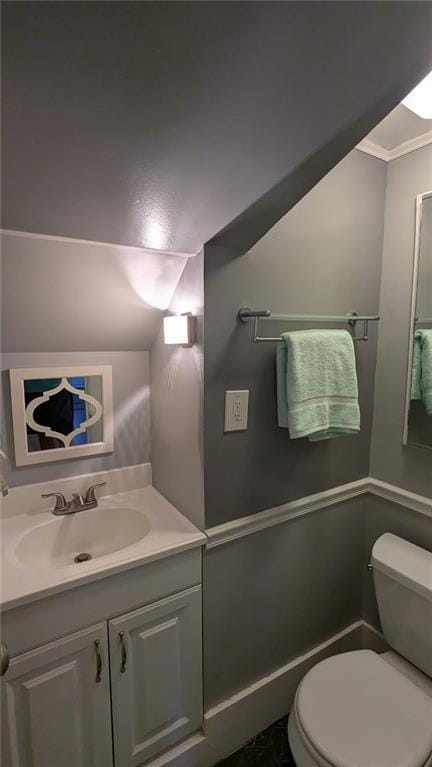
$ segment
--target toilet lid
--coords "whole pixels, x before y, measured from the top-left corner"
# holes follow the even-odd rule
[[[296,714],[305,735],[318,753],[335,767],[423,767],[432,753],[432,699],[424,692],[373,651],[361,650],[334,656],[319,663],[308,672],[299,687],[296,700]]]

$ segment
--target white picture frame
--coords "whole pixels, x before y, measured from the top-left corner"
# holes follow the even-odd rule
[[[73,366],[9,369],[15,462],[19,466],[84,457],[112,452],[114,448],[113,404],[112,391],[112,367],[108,365],[99,365],[95,366]],[[24,388],[25,381],[40,379],[60,378],[61,382],[57,388],[50,390],[50,396],[62,389],[74,391],[73,387],[65,379],[72,377],[89,377],[98,375],[101,379],[101,402],[90,395],[80,392],[80,398],[91,403],[95,410],[94,414],[68,435],[61,435],[37,424],[33,419],[33,413],[37,406],[38,400],[34,400],[26,406]],[[59,437],[64,443],[64,447],[32,451],[28,450],[27,425],[49,436]],[[101,432],[101,441],[80,445],[67,445],[77,434],[94,425],[98,425]],[[39,404],[50,399],[45,392],[39,399]]]

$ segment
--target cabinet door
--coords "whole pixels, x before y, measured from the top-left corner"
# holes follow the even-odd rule
[[[186,591],[120,617],[109,622],[109,630],[115,767],[130,767],[139,765],[198,729],[202,720],[202,680],[201,589],[197,586]]]
[[[2,767],[109,767],[112,763],[112,748],[107,630],[105,622],[13,658],[9,668],[2,680]]]

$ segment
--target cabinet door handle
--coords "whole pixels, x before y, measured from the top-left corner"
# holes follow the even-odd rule
[[[120,673],[125,673],[126,669],[127,658],[127,654],[123,631],[122,630],[119,634],[120,643],[121,651],[121,660]]]
[[[10,659],[8,648],[5,642],[0,642],[0,676],[3,676],[7,671],[9,667]]]
[[[102,676],[102,658],[100,650],[100,640],[98,639],[94,641],[95,652],[96,654],[96,683],[101,682]]]

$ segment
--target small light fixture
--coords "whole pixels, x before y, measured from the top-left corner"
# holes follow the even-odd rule
[[[408,95],[402,102],[406,107],[419,116],[424,119],[432,119],[432,72],[430,72]]]
[[[195,318],[191,313],[183,313],[185,314],[174,316],[168,316],[164,318],[164,342],[168,345],[181,345],[185,348],[188,348],[192,346],[194,342]]]

